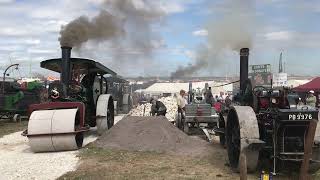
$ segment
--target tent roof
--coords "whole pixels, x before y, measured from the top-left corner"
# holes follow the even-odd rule
[[[147,93],[180,93],[178,92],[182,89],[188,92],[189,88],[189,83],[156,83],[146,88],[144,92]],[[216,83],[213,81],[204,81],[200,82],[192,82],[192,88],[196,90],[199,88],[201,90],[205,88],[205,84],[208,83],[210,87],[213,87],[217,85],[223,84],[225,83]],[[230,85],[218,88],[212,88],[213,92],[217,91],[219,92],[215,94],[217,94],[221,92],[230,91],[228,90],[232,91],[232,84]]]
[[[320,92],[320,77],[317,77],[313,79],[309,82],[302,85],[298,86],[292,90],[299,92],[307,92],[311,90],[315,91]]]
[[[310,79],[300,80],[290,79],[289,81],[288,79],[287,85],[288,87],[295,88],[306,83],[310,82],[311,80]]]

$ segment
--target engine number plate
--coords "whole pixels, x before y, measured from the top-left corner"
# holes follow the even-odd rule
[[[310,113],[300,113],[296,114],[289,114],[288,117],[289,120],[311,120],[313,119],[313,115]]]

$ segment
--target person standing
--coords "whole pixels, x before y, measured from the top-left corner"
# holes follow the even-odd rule
[[[306,99],[306,104],[307,106],[316,107],[316,97],[314,96],[314,92],[312,89],[311,92],[310,90]]]
[[[180,112],[185,111],[185,107],[186,103],[185,98],[184,99],[186,92],[184,90],[180,90],[180,92],[178,96],[177,97],[178,112]]]
[[[185,110],[186,102],[184,97],[186,93],[184,90],[180,90],[180,92],[178,96],[177,97],[178,114],[179,116],[176,120],[176,126],[180,129],[184,128],[183,127],[183,125],[185,117]]]
[[[230,95],[226,96],[225,101],[226,108],[227,106],[229,108],[232,102],[229,96]]]
[[[207,89],[205,95],[205,99],[206,103],[212,105],[213,103],[213,95],[212,94],[211,87],[207,87],[209,88]]]
[[[217,102],[215,102],[213,106],[216,111],[216,112],[220,113],[222,110],[222,104],[220,100],[217,100]]]

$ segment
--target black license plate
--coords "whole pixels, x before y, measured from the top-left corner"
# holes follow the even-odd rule
[[[292,114],[288,114],[288,120],[312,120],[313,118],[317,119],[318,118],[313,116],[315,115],[311,113],[296,113]]]

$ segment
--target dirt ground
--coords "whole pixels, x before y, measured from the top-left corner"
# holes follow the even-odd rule
[[[224,156],[219,155],[216,157],[196,158],[185,155],[171,155],[163,153],[151,152],[143,152],[120,150],[112,150],[97,148],[91,145],[89,148],[83,149],[80,155],[81,163],[76,171],[67,173],[59,179],[231,179],[238,178],[238,174],[232,173],[224,163]]]
[[[225,150],[217,143],[211,144],[195,136],[191,137],[176,128],[172,124],[162,117],[127,117],[122,120],[93,143],[89,146],[81,150],[80,157],[80,164],[76,171],[65,174],[59,179],[219,179],[231,179],[238,178],[238,174],[234,173],[225,165],[226,159]],[[252,179],[256,179],[253,175]]]
[[[205,179],[239,179],[239,174],[231,171],[227,164],[227,156],[226,151],[217,141],[211,144],[205,156],[196,156],[188,154],[185,150],[181,152],[171,149],[179,153],[165,152],[156,152],[151,150],[137,151],[122,150],[112,147],[97,147],[97,143],[92,143],[87,147],[82,149],[79,154],[80,160],[77,170],[66,173],[58,179]],[[23,121],[20,123],[16,123],[5,120],[0,120],[0,137],[14,132],[24,130],[27,126],[28,121]],[[281,179],[286,180],[297,179],[297,177],[285,175],[282,175],[272,179]],[[259,179],[259,173],[254,174],[250,174],[248,179]],[[320,172],[312,177],[312,179],[320,179]],[[133,133],[134,129],[128,133]],[[156,138],[155,136],[150,139]],[[183,142],[183,137],[181,137]]]
[[[21,131],[27,128],[28,122],[29,121],[13,122],[9,120],[4,120],[0,119],[0,138],[4,136],[5,135],[19,131]]]
[[[227,165],[225,150],[217,144],[211,145],[220,153],[216,155],[212,155],[208,157],[197,158],[185,155],[173,155],[165,153],[150,152],[144,152],[98,148],[91,144],[91,145],[81,151],[80,156],[80,163],[76,171],[69,172],[59,178],[60,180],[69,179],[88,179],[92,180],[109,179],[131,179],[136,180],[145,179],[186,179],[213,180],[211,179],[232,180],[239,179],[239,174],[231,171]],[[299,179],[294,175],[278,175],[272,179],[279,180],[292,180]],[[247,175],[249,180],[259,180],[259,173]],[[311,178],[315,180],[320,179],[320,175],[318,173]]]
[[[239,179],[239,174],[234,172],[228,167],[226,150],[216,141],[211,144],[196,136],[188,136],[161,117],[126,117],[94,142],[87,147],[81,150],[80,157],[80,163],[76,171],[70,172],[59,178],[62,179],[156,179],[227,179]],[[298,179],[293,175],[291,176],[286,175],[282,176],[278,176],[272,179]],[[249,174],[247,179],[259,179],[259,171],[255,174]]]

